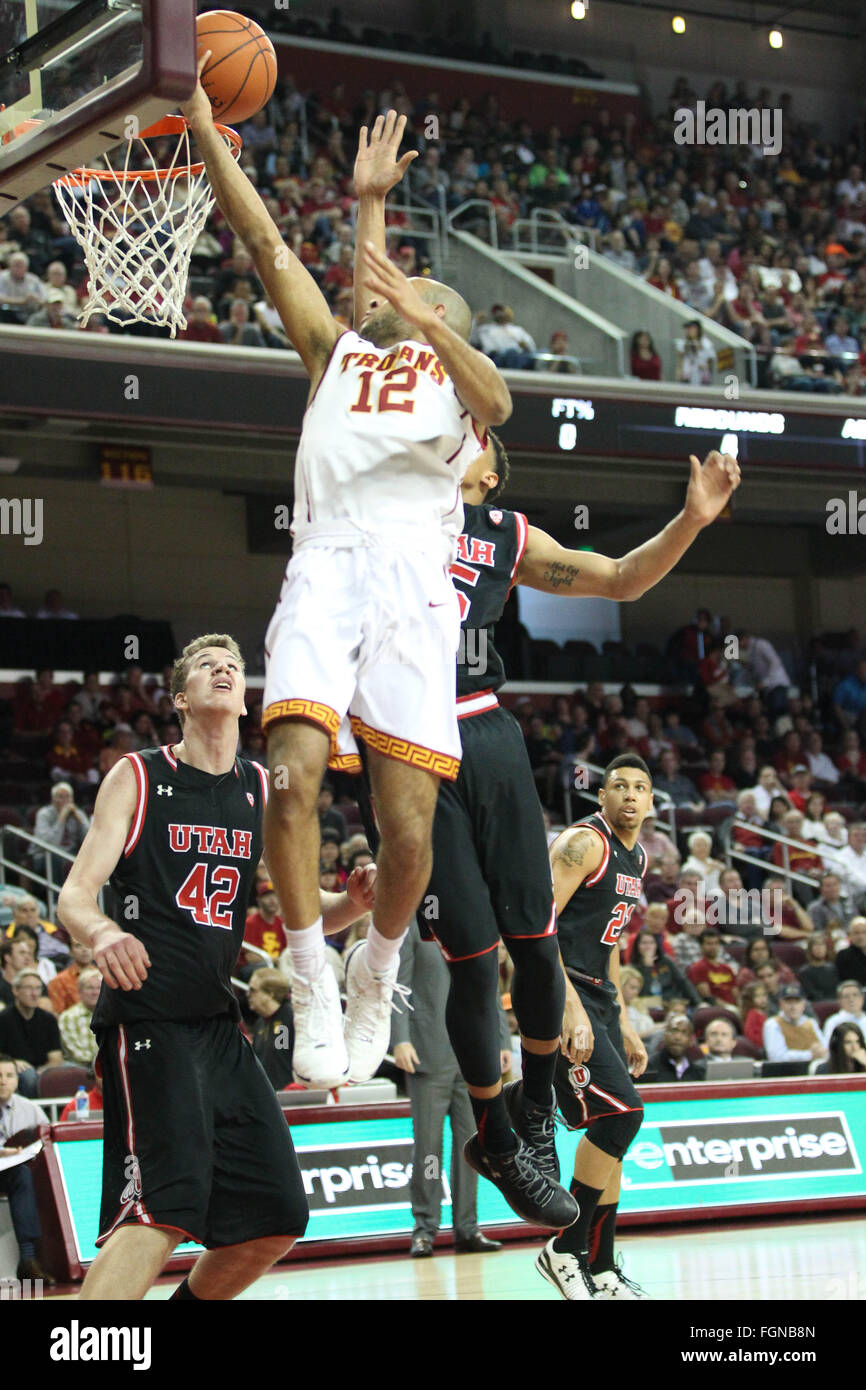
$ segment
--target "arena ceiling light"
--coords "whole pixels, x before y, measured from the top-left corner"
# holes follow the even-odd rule
[[[589,0],[573,0],[570,9],[571,17],[575,20],[581,20],[585,19],[588,13],[589,5]]]
[[[673,32],[678,35],[682,35],[686,29],[686,22],[682,15],[676,15],[672,17],[671,24]]]
[[[781,49],[783,45],[783,36],[781,31],[777,29],[772,29],[768,35],[768,41],[771,48],[777,49]]]

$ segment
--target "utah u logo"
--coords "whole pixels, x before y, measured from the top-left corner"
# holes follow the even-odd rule
[[[591,1079],[589,1069],[584,1065],[577,1064],[570,1067],[568,1075],[571,1086],[576,1093],[582,1092],[589,1083]]]

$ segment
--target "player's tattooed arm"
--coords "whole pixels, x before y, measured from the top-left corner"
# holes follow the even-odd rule
[[[545,592],[570,596],[595,596],[617,598],[617,562],[595,552],[568,550],[539,528],[529,526],[526,546],[517,573],[517,583]]]
[[[601,863],[604,851],[601,836],[588,827],[578,827],[565,831],[554,843],[550,852],[556,907],[559,913],[582,882],[596,871]]]

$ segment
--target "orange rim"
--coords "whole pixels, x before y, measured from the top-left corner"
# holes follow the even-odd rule
[[[149,181],[172,179],[185,176],[198,176],[205,168],[204,161],[160,170],[111,170],[83,167],[61,176],[54,182],[69,187],[79,187],[94,179],[118,182],[130,182],[138,179]],[[137,138],[144,140],[155,139],[174,134],[180,134],[190,126],[185,117],[169,115],[141,131]],[[238,133],[233,129],[215,122],[215,128],[227,141],[233,157],[238,159],[242,146],[242,140]]]

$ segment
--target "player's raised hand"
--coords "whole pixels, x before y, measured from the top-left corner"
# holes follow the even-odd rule
[[[213,112],[210,101],[202,86],[201,77],[203,70],[211,56],[211,51],[209,50],[202,54],[198,62],[196,87],[190,99],[179,107],[181,113],[189,122],[192,128],[213,122]]]
[[[712,450],[702,465],[696,455],[690,455],[691,474],[687,492],[685,507],[686,513],[702,526],[710,524],[726,506],[733,492],[740,484],[740,470],[736,459],[729,455]]]
[[[384,197],[402,178],[409,165],[417,156],[417,151],[409,151],[398,160],[398,153],[407,120],[405,114],[398,117],[395,110],[391,109],[383,116],[379,115],[370,131],[366,125],[361,128],[354,170],[355,191],[358,197],[371,196]]]
[[[377,874],[376,864],[370,864],[353,870],[346,883],[346,894],[353,903],[364,911],[372,910],[375,898],[375,885]]]
[[[147,971],[151,963],[147,952],[141,940],[111,924],[98,929],[92,939],[93,964],[99,969],[106,984],[111,988],[119,988],[126,991],[139,989],[147,977]]]
[[[363,257],[366,289],[369,297],[378,301],[386,299],[403,319],[412,326],[423,327],[438,319],[429,303],[422,299],[408,278],[382,253],[378,251],[371,241],[365,241],[363,248]]]

